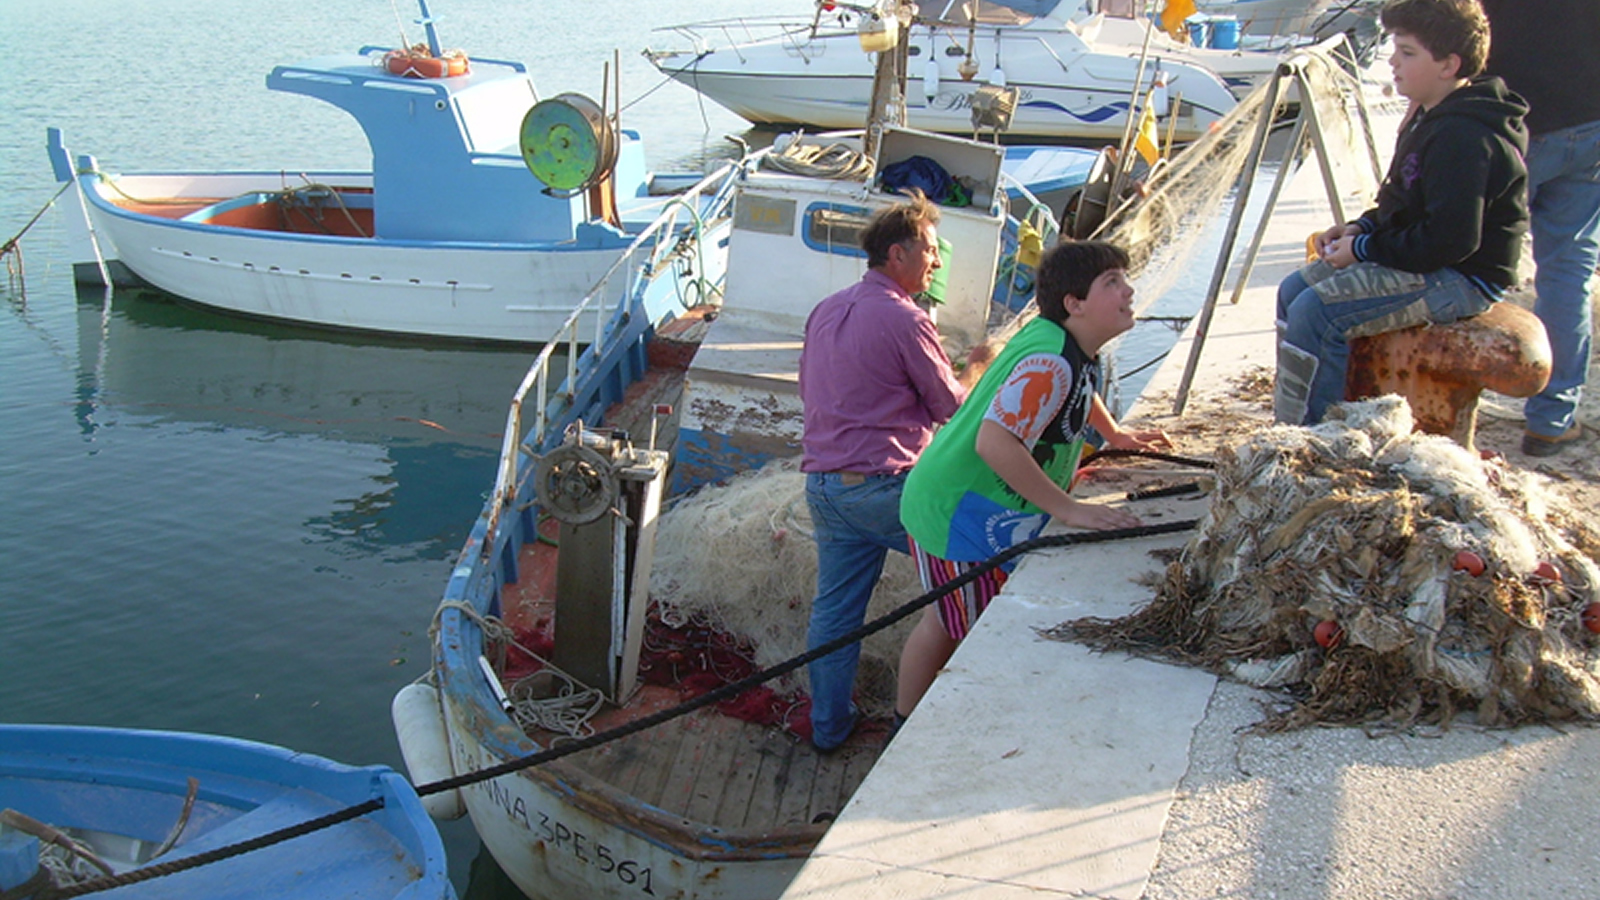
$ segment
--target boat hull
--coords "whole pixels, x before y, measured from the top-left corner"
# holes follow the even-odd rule
[[[580,230],[579,240],[537,245],[460,242],[445,244],[352,236],[287,233],[169,218],[128,209],[118,203],[99,175],[81,175],[79,183],[103,257],[118,260],[144,282],[192,302],[234,314],[289,321],[322,328],[490,342],[531,343],[547,341],[570,313],[569,298],[582,295],[616,260],[626,240],[620,232],[600,225]],[[117,180],[119,191],[136,196],[235,197],[281,189],[281,175],[126,177]],[[346,175],[312,176],[339,185],[360,184]]]
[[[1018,103],[1007,136],[1116,142],[1122,138],[1136,82],[1143,96],[1157,70],[1166,75],[1168,99],[1182,97],[1170,118],[1166,108],[1158,109],[1164,133],[1170,120],[1176,140],[1195,140],[1233,108],[1239,98],[1276,69],[1277,55],[1191,49],[1175,45],[1151,50],[1141,73],[1139,42],[1110,49],[1093,46],[1065,23],[1041,20],[1034,26],[978,29],[974,54],[984,65],[975,77],[962,78],[957,68],[963,58],[948,31],[914,24],[907,39],[912,50],[905,106],[908,127],[969,136],[974,132],[971,115],[972,95],[986,82],[1019,89]],[[866,119],[873,78],[873,57],[860,51],[855,32],[805,30],[737,46],[648,52],[658,69],[754,123],[776,125],[806,124],[829,128],[858,128]],[[1212,68],[1227,69],[1226,83]]]
[[[161,863],[250,839],[378,797],[385,803],[378,812],[285,842],[207,865],[116,889],[110,896],[165,898],[453,898],[440,837],[408,784],[396,772],[380,766],[358,768],[264,744],[206,735],[65,726],[0,725],[0,808],[13,808],[36,820],[72,832],[119,872],[143,865],[177,822],[192,778],[198,781],[197,795],[182,836]]]

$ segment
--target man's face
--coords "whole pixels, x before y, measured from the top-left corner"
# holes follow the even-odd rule
[[[927,290],[932,282],[934,272],[941,267],[938,251],[938,240],[935,227],[925,223],[918,238],[900,243],[890,248],[888,263],[885,267],[885,273],[908,293],[915,295]]]

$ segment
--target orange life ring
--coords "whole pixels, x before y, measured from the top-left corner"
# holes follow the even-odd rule
[[[389,73],[404,77],[427,79],[459,76],[468,73],[468,58],[463,54],[456,52],[437,58],[415,50],[395,50],[385,55],[386,68]]]

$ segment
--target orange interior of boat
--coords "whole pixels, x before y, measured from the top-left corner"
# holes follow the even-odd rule
[[[206,224],[255,230],[348,237],[371,237],[374,233],[374,216],[369,202],[359,207],[349,207],[330,202],[317,205],[283,202],[275,195],[264,195],[270,198],[261,202],[220,211],[204,220]],[[190,216],[211,206],[226,202],[229,198],[215,197],[154,202],[120,198],[114,202],[121,208],[139,214],[175,220]],[[341,195],[371,195],[371,189],[341,189]]]
[[[224,211],[207,220],[209,224],[257,230],[348,237],[371,237],[373,233],[373,211],[369,208],[342,208],[335,205],[315,208],[267,202]]]

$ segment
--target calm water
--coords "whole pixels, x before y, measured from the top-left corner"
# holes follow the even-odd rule
[[[489,487],[505,403],[527,364],[527,352],[386,344],[228,319],[180,305],[155,292],[76,292],[63,250],[61,214],[51,210],[24,238],[27,298],[7,290],[0,320],[0,719],[202,731],[271,742],[357,764],[401,764],[387,713],[392,693],[426,669],[428,624],[455,554]],[[396,9],[386,0],[263,3],[258,0],[5,0],[0,57],[30,62],[0,97],[0,240],[14,235],[55,193],[44,150],[46,126],[62,126],[74,153],[94,153],[108,169],[355,168],[368,164],[364,139],[344,114],[306,98],[271,94],[262,85],[272,64],[399,39]],[[625,101],[657,88],[661,79],[639,56],[653,25],[774,10],[774,1],[435,0],[443,44],[477,55],[527,61],[544,94],[572,89],[599,96],[602,64],[620,49]],[[668,170],[696,167],[745,124],[670,83],[625,112],[624,124],[645,133],[652,163]],[[456,884],[475,897],[515,896],[478,862],[478,841],[465,819],[443,827]],[[1150,358],[1171,335],[1127,347],[1124,370]],[[396,0],[412,41],[420,39],[412,4]]]
[[[357,764],[402,765],[387,714],[391,694],[426,669],[428,624],[449,569],[490,483],[506,402],[528,363],[527,352],[387,345],[223,318],[176,304],[159,294],[75,292],[59,214],[52,210],[23,238],[27,298],[7,292],[0,316],[0,720],[197,730],[271,742]],[[366,167],[367,147],[352,119],[311,99],[266,92],[263,79],[273,64],[400,39],[395,8],[386,0],[263,3],[258,0],[5,0],[0,56],[33,62],[0,96],[0,240],[11,238],[55,193],[44,150],[46,126],[62,126],[74,153],[93,153],[112,170]],[[602,65],[621,50],[623,98],[632,100],[661,81],[639,54],[653,25],[766,9],[766,3],[591,0],[523,3],[435,0],[442,42],[476,55],[526,61],[544,94],[573,89],[599,97]],[[694,93],[671,83],[624,114],[624,124],[647,134],[651,161],[664,169],[688,166],[744,124],[713,106],[702,112]],[[444,828],[455,881],[464,892],[479,843],[465,819]],[[398,7],[413,41],[420,39],[412,0]],[[515,896],[482,885],[473,896]]]

